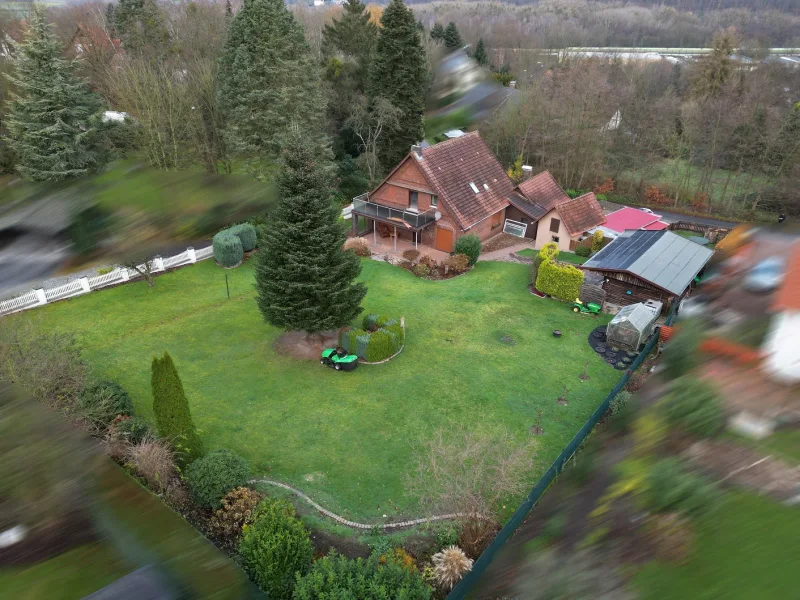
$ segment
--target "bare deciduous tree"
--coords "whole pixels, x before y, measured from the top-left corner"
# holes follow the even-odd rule
[[[344,124],[352,130],[359,140],[359,149],[361,153],[359,160],[366,170],[371,186],[375,184],[381,174],[381,167],[378,157],[378,153],[384,132],[397,126],[401,111],[388,100],[379,96],[370,107],[365,97],[360,97],[356,103],[349,118]]]

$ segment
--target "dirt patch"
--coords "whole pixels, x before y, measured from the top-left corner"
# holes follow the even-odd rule
[[[334,534],[320,530],[313,529],[310,536],[315,549],[315,555],[319,557],[329,554],[332,548],[341,554],[349,558],[367,558],[370,554],[370,547],[353,538],[338,536]]]
[[[482,245],[482,253],[486,253],[504,249],[512,246],[519,245],[523,240],[521,238],[505,233],[501,233],[494,236]]]
[[[305,360],[319,360],[322,350],[333,347],[338,346],[338,331],[331,330],[309,335],[304,332],[298,331],[293,331],[287,332],[278,337],[272,346],[276,351],[296,359]]]

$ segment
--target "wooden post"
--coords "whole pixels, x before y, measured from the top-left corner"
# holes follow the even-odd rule
[[[396,253],[397,249],[397,229],[395,225],[394,227],[394,250]]]
[[[226,290],[228,299],[230,299],[229,285],[228,282],[228,275],[227,273],[225,274]]]
[[[373,231],[373,246],[377,245],[376,234],[377,225],[377,221],[373,219],[372,221]]]

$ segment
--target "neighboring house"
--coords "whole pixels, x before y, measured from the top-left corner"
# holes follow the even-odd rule
[[[605,223],[596,228],[603,231],[605,237],[613,239],[622,233],[627,230],[637,230],[656,231],[668,229],[668,224],[664,222],[660,221],[661,216],[647,211],[629,207],[625,207],[606,215]]]
[[[445,252],[452,252],[456,240],[462,235],[475,234],[483,241],[502,230],[505,214],[514,185],[500,164],[477,132],[471,132],[426,148],[414,146],[411,151],[372,192],[354,198],[352,215],[367,218],[367,233],[391,235]],[[359,219],[353,218],[353,234],[363,234],[357,229]]]
[[[765,355],[763,369],[772,377],[782,383],[791,384],[800,383],[800,242],[796,242],[788,263],[784,281],[779,290],[771,307],[775,314],[772,318],[762,349]]]
[[[589,231],[603,224],[605,220],[602,208],[592,192],[572,199],[566,194],[549,172],[545,171],[521,183],[509,199],[511,205],[506,211],[506,218],[526,225],[524,237],[536,240],[534,246],[538,250],[548,242],[556,242],[560,251],[573,251],[581,240],[586,238]]]
[[[599,272],[604,276],[603,288],[606,293],[606,302],[622,306],[649,300],[657,300],[663,303],[665,310],[675,301],[683,297],[693,281],[713,255],[713,251],[669,231],[652,231],[628,230],[621,234],[580,267],[585,270]]]

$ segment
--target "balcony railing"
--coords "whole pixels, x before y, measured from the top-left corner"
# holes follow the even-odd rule
[[[363,194],[353,199],[353,213],[388,221],[401,221],[405,223],[413,229],[419,229],[434,221],[436,209],[432,207],[424,212],[420,212],[398,209],[374,203],[368,200],[368,194]]]

